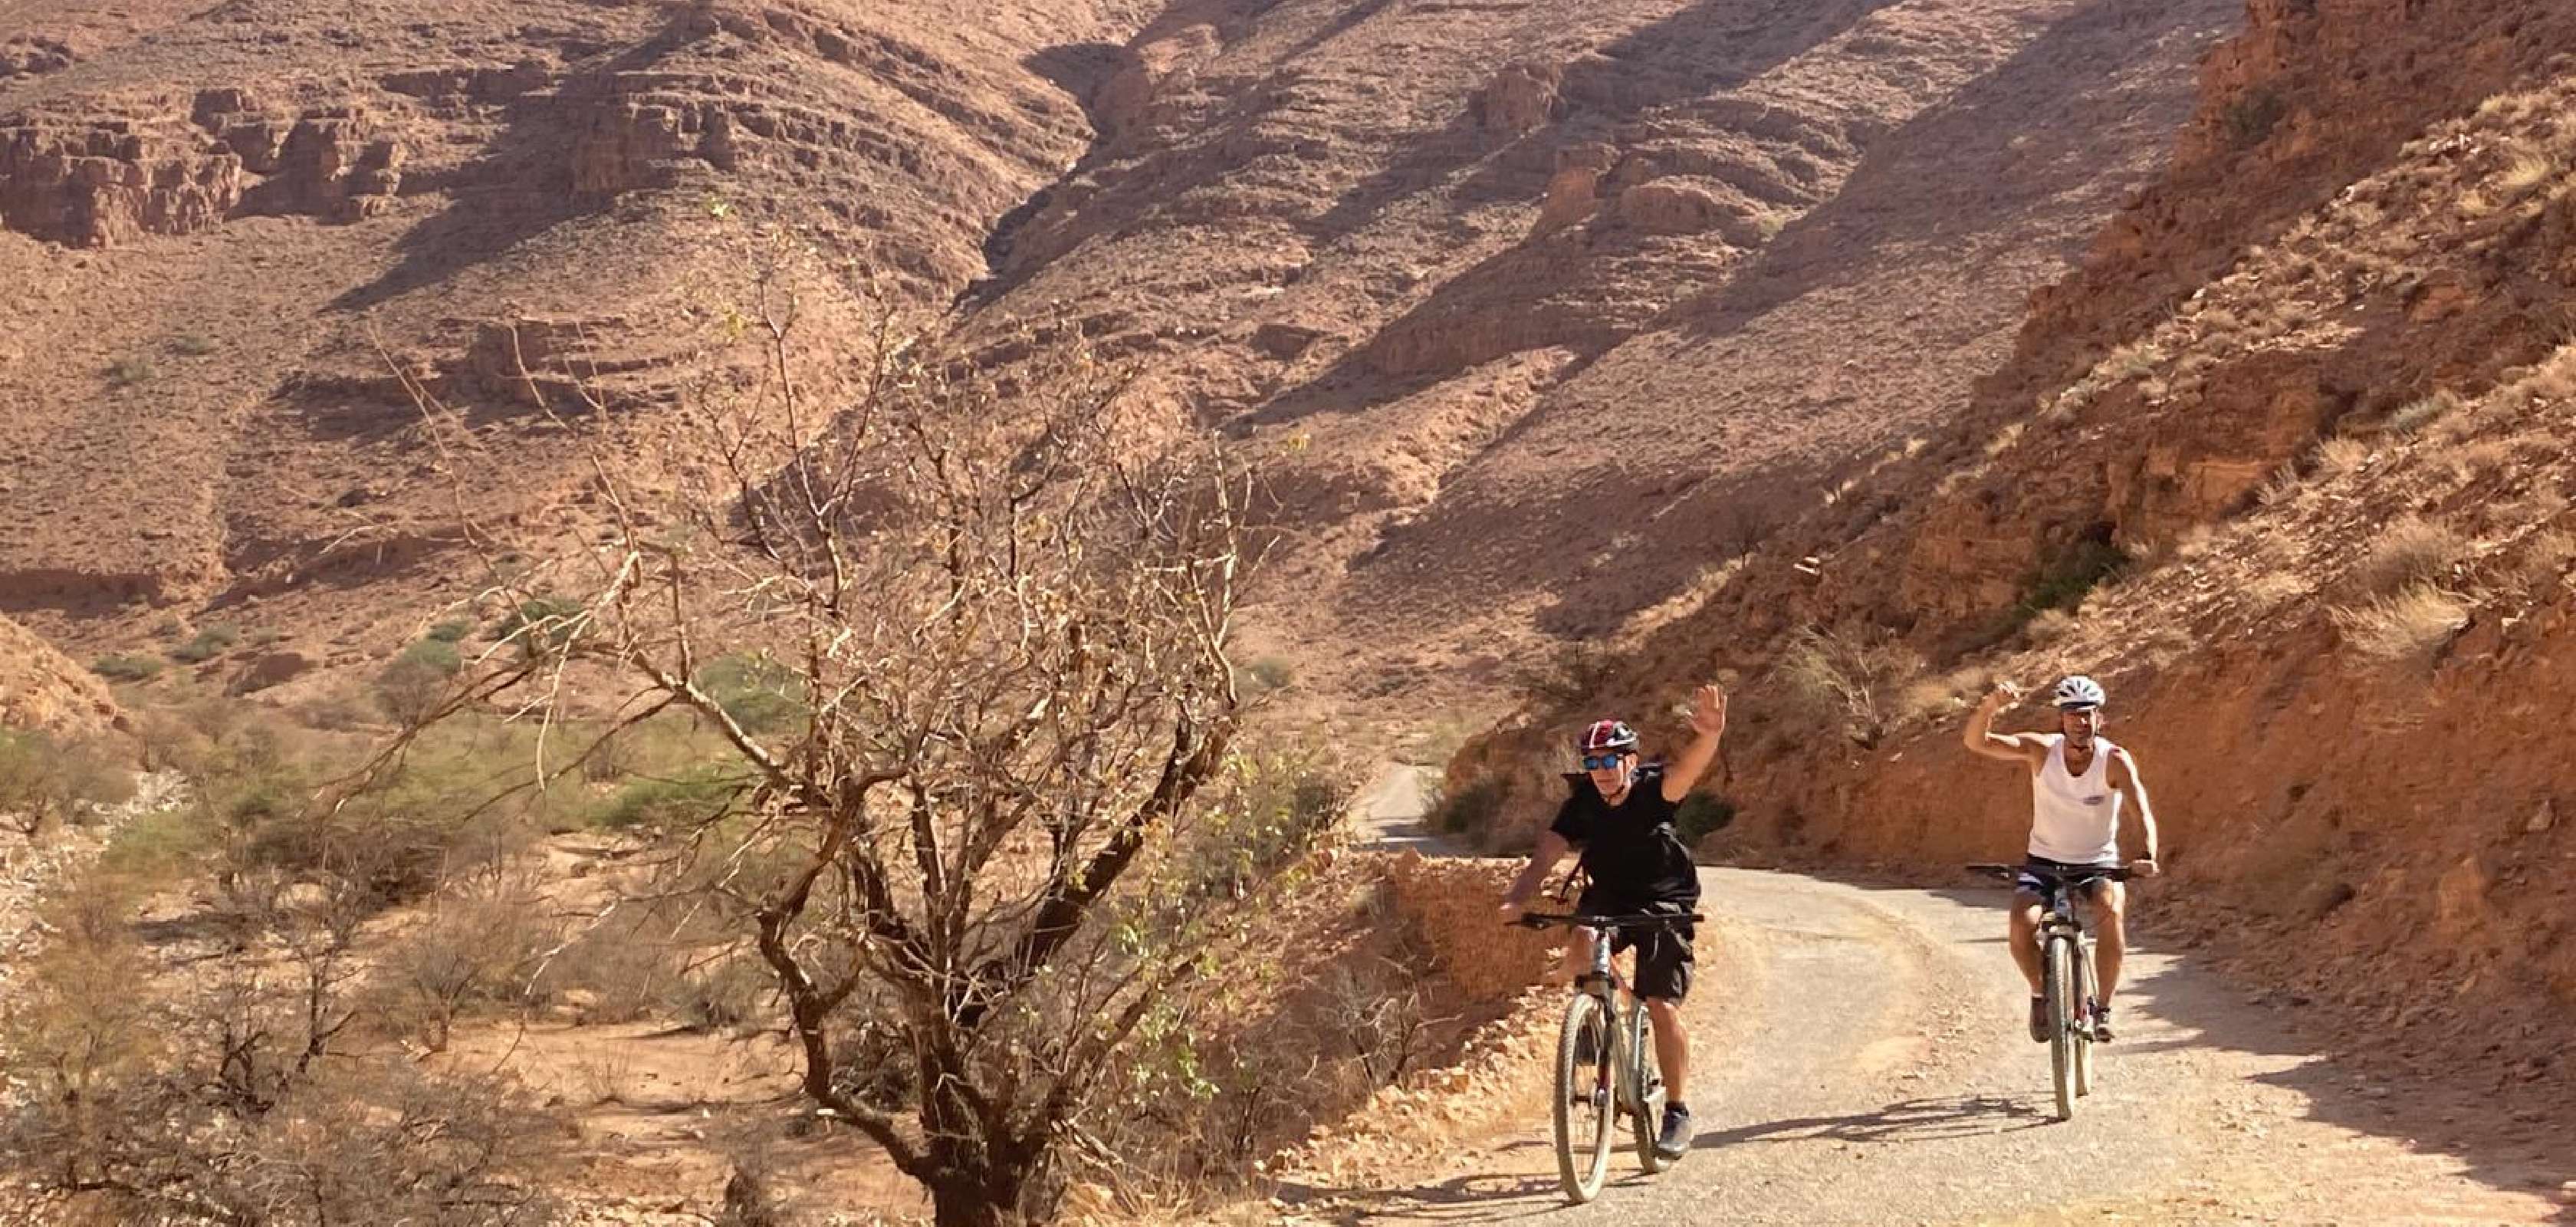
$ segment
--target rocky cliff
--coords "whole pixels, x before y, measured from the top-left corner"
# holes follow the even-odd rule
[[[2563,1091],[2571,974],[2563,794],[2572,764],[2554,731],[2575,714],[2562,668],[2576,607],[2565,435],[2575,409],[2576,129],[2575,14],[2558,6],[2317,2],[2250,5],[2248,32],[2210,58],[2171,173],[2109,224],[2082,270],[2038,296],[2015,351],[1956,427],[1869,469],[1730,574],[1718,594],[1653,638],[1596,702],[1661,703],[1697,673],[1733,677],[1743,694],[1723,787],[1744,815],[1709,846],[1719,854],[1867,864],[1938,880],[1957,862],[2014,856],[2027,822],[2021,783],[1957,746],[1967,706],[1994,676],[2035,686],[2080,669],[2111,685],[2112,735],[2139,754],[2165,824],[2170,878],[2139,891],[2151,918],[2324,1010],[2314,1021],[2389,1059],[2530,1105]],[[1459,765],[1524,781],[1513,819],[1530,821],[1558,732],[1543,721],[1475,750]]]

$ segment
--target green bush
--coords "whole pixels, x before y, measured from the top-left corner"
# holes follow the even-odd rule
[[[447,696],[451,680],[463,667],[461,652],[452,644],[436,640],[425,640],[411,645],[379,674],[374,685],[378,703],[388,716],[405,724],[416,723],[434,713]]]
[[[2239,97],[2228,104],[2222,115],[2223,125],[2232,143],[2239,149],[2250,148],[2263,142],[2287,113],[2286,103],[2277,92],[2269,88],[2260,88]]]
[[[135,683],[151,680],[164,670],[165,664],[159,657],[137,653],[119,653],[100,658],[91,664],[92,671],[102,677],[112,681]]]
[[[1430,825],[1443,834],[1462,834],[1482,831],[1489,828],[1499,816],[1510,794],[1509,783],[1497,776],[1486,776],[1474,780],[1455,792],[1441,797],[1430,814]]]
[[[183,663],[196,664],[211,660],[221,655],[240,641],[241,633],[237,627],[230,624],[213,624],[201,628],[185,643],[170,652],[171,657]]]
[[[1268,878],[1322,844],[1346,817],[1355,788],[1348,765],[1325,743],[1310,738],[1233,754],[1200,826],[1189,834],[1183,890],[1195,898],[1237,894]]]
[[[1693,793],[1685,798],[1677,810],[1675,822],[1677,832],[1687,846],[1694,848],[1706,836],[1729,825],[1736,817],[1737,807],[1733,801],[1723,797],[1702,793]]]
[[[1294,681],[1294,668],[1285,658],[1270,656],[1257,659],[1242,667],[1241,676],[1249,680],[1257,692],[1274,692],[1288,688]]]
[[[473,629],[471,622],[460,619],[449,619],[441,622],[431,627],[426,633],[425,638],[429,641],[452,644],[461,642],[471,634]]]
[[[2096,586],[2123,573],[2132,560],[2104,534],[2087,535],[2045,562],[2025,579],[2025,594],[2015,608],[2012,629],[2016,630],[2043,611],[2054,609],[2074,611]]]
[[[764,656],[728,655],[702,666],[693,682],[710,697],[737,723],[755,735],[777,732],[799,726],[805,718],[804,680],[798,672]]]
[[[630,782],[600,804],[594,812],[593,821],[600,826],[616,829],[644,826],[666,828],[700,825],[725,815],[747,783],[742,776],[706,766],[675,777],[641,779]]]
[[[153,366],[148,359],[140,357],[119,358],[106,367],[105,375],[112,387],[122,388],[141,384],[152,379],[155,373]]]
[[[518,643],[524,653],[534,656],[549,654],[563,647],[571,637],[573,623],[586,609],[580,602],[558,597],[540,596],[525,601],[495,624],[491,633],[495,639]]]

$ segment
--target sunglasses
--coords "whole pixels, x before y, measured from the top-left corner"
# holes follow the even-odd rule
[[[1586,755],[1581,760],[1583,768],[1588,771],[1613,769],[1619,766],[1627,755],[1623,753],[1603,755]]]

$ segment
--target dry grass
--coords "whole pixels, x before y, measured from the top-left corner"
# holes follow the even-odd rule
[[[2266,508],[2284,506],[2295,500],[2306,488],[2295,463],[2284,463],[2258,488],[2256,496],[2259,505]]]
[[[2308,584],[2294,573],[2277,571],[2264,574],[2245,585],[2242,591],[2246,600],[2258,609],[2267,610],[2285,604],[2307,594]]]
[[[2462,402],[2456,394],[2446,390],[2441,390],[2400,407],[2390,415],[2386,426],[2391,432],[2404,436],[2413,436],[2435,421],[2457,410]]]
[[[2016,445],[2025,431],[2026,423],[2016,421],[2008,424],[1985,444],[1985,455],[1990,459],[1997,456]]]
[[[2510,197],[2518,197],[2558,176],[2560,168],[2554,160],[2540,150],[2525,148],[2512,157],[2505,167],[2497,182],[2498,188]]]
[[[2358,439],[2347,437],[2336,437],[2322,442],[2316,450],[2316,465],[2319,473],[2338,474],[2353,471],[2368,461],[2370,454],[2369,445]]]
[[[2451,470],[2458,480],[2471,481],[2500,469],[2512,459],[2515,450],[2512,444],[2504,440],[2490,439],[2461,446],[2450,458]]]
[[[2393,664],[2428,661],[2431,655],[2468,624],[2471,615],[2466,603],[2428,583],[2416,583],[2391,596],[2376,597],[2361,605],[2336,608],[2329,613],[2345,643],[2367,660]]]
[[[2452,568],[2467,556],[2470,543],[2450,526],[2410,515],[2391,523],[2369,547],[2353,570],[2352,579],[2360,591],[2373,596],[2391,596],[2411,586],[2437,583],[2447,578]]]
[[[2150,341],[2138,341],[2120,347],[2105,358],[2098,369],[2103,377],[2115,383],[2139,377],[2151,372],[2167,357],[2162,347]]]
[[[2183,560],[2196,560],[2209,554],[2216,544],[2216,533],[2209,525],[2196,523],[2184,530],[2172,546],[2173,557]]]
[[[2045,646],[2063,639],[2074,631],[2077,625],[2077,617],[2062,609],[2046,609],[2033,616],[2021,629],[2025,640],[2035,646]]]
[[[2576,560],[2576,536],[2562,529],[2552,528],[2535,533],[2525,542],[2521,557],[2521,568],[2526,578],[2538,582],[2554,579],[2564,573],[2569,563]]]

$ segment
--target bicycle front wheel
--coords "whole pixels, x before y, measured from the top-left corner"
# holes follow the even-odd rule
[[[2077,1093],[2076,1021],[2080,1010],[2074,999],[2077,989],[2073,941],[2062,936],[2048,938],[2045,951],[2045,982],[2049,1019],[2052,1071],[2058,1119],[2072,1119]]]
[[[2093,962],[2094,951],[2089,942],[2076,952],[2076,977],[2079,987],[2076,999],[2082,1022],[2076,1029],[2075,1043],[2074,1087],[2077,1097],[2089,1096],[2092,1088],[2093,1004],[2098,991]]]
[[[1633,1002],[1625,1017],[1626,1052],[1622,1061],[1628,1077],[1626,1102],[1630,1110],[1633,1141],[1642,1169],[1649,1174],[1659,1173],[1671,1164],[1657,1153],[1656,1145],[1666,1093],[1660,1079],[1660,1068],[1652,1042],[1650,1015],[1642,1002]]]
[[[1601,999],[1580,993],[1571,999],[1560,1031],[1553,1116],[1562,1187],[1570,1202],[1587,1203],[1599,1193],[1605,1179],[1612,1145],[1615,1086],[1613,1030]]]

